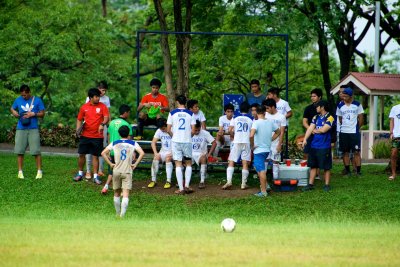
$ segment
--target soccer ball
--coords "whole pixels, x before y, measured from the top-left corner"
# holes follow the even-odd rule
[[[225,232],[230,233],[234,231],[236,226],[236,222],[231,218],[227,218],[223,220],[221,224],[221,229]]]

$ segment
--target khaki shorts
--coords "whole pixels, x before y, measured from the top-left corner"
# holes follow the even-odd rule
[[[14,153],[20,155],[21,155],[25,154],[25,152],[29,144],[30,155],[39,155],[41,154],[40,143],[40,139],[39,130],[37,129],[29,129],[25,130],[16,130],[15,142]]]
[[[132,188],[132,175],[131,173],[127,173],[115,172],[114,170],[113,175],[113,190],[121,189],[126,189],[131,190]]]

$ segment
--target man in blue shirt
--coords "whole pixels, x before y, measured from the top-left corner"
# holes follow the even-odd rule
[[[308,159],[308,165],[311,169],[309,183],[304,189],[304,191],[314,190],[314,181],[317,171],[317,169],[324,170],[324,178],[325,180],[324,191],[330,191],[330,177],[332,165],[331,140],[331,128],[334,122],[333,116],[329,114],[329,104],[326,100],[321,100],[316,104],[316,108],[317,114],[312,120],[311,124],[307,130],[303,143],[303,148],[307,145],[307,141],[309,137],[313,134],[315,138],[312,139],[311,148]]]
[[[45,108],[43,102],[39,97],[31,96],[31,92],[29,86],[24,84],[20,88],[20,95],[14,102],[10,110],[14,117],[18,118],[18,122],[16,130],[14,153],[18,155],[18,166],[19,170],[17,178],[24,179],[23,170],[23,162],[26,149],[29,145],[31,155],[35,156],[37,169],[36,179],[42,178],[41,160],[40,139],[38,125],[38,117],[43,118],[45,114]]]

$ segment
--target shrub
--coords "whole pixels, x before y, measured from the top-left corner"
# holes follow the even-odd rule
[[[388,140],[378,140],[372,147],[372,152],[375,159],[386,159],[390,158],[391,152],[391,142]]]

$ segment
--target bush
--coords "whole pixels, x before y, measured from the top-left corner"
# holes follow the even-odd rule
[[[388,140],[378,140],[372,147],[372,152],[375,159],[386,159],[390,158],[391,152],[391,142]]]

